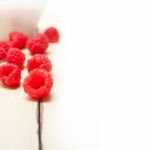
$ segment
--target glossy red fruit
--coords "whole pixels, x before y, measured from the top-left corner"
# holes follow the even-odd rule
[[[50,92],[53,85],[53,80],[51,76],[46,70],[40,69],[35,69],[31,71],[29,75],[25,78],[23,85],[25,92],[31,97],[38,100],[44,98],[48,96]]]
[[[21,49],[25,48],[26,43],[28,38],[24,33],[20,32],[13,31],[15,32],[11,32],[9,35],[10,44],[9,42],[9,44],[11,48],[17,48]]]
[[[50,43],[55,43],[59,42],[59,40],[60,36],[58,31],[55,27],[51,27],[47,29],[46,30],[44,34],[48,37]]]
[[[8,63],[12,63],[16,65],[18,65],[22,70],[25,60],[25,56],[19,49],[15,48],[10,48],[10,49],[7,54],[6,60]]]
[[[46,50],[47,49],[49,44],[48,41],[47,37],[45,35],[41,34],[36,34],[34,37],[28,40],[26,45],[29,50],[30,50],[31,54],[34,54],[32,55],[37,54],[44,54]]]
[[[44,69],[48,71],[51,71],[52,67],[51,61],[50,61],[48,57],[42,54],[37,54],[35,55],[28,60],[27,65],[28,72],[32,71],[30,70],[39,69]]]
[[[5,85],[9,87],[18,87],[20,84],[21,75],[21,71],[19,67],[16,65],[8,63],[1,65],[0,68],[0,79],[3,83]]]

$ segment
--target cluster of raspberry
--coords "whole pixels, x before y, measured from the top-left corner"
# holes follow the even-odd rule
[[[32,57],[31,58],[27,60],[27,67],[26,65],[29,74],[28,75],[23,81],[23,87],[25,92],[31,97],[36,100],[42,99],[46,97],[50,94],[51,89],[53,85],[53,79],[50,73],[52,68],[52,64],[50,59],[45,55],[45,53],[50,44],[59,42],[59,34],[58,30],[54,27],[49,27],[48,30],[47,28],[43,34],[36,33],[33,37],[29,37],[23,33],[14,31],[9,34],[9,42],[1,41],[0,42],[0,61],[2,61],[2,63],[0,66],[0,80],[2,84],[6,87],[12,88],[16,88],[20,86],[21,80],[21,72],[25,67],[24,68],[24,63],[26,58],[24,52],[23,54],[23,49],[27,49],[29,50]]]

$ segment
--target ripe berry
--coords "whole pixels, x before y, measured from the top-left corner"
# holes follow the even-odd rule
[[[18,32],[14,31],[16,32],[11,32],[9,35],[10,44],[9,42],[10,47],[14,48],[18,48],[21,49],[25,48],[26,43],[28,38],[24,33]]]
[[[6,42],[2,41],[0,41],[0,48],[1,48],[5,49],[6,53],[8,51],[10,47]]]
[[[6,58],[7,51],[3,48],[0,48],[0,61],[3,60],[7,59]]]
[[[44,69],[48,71],[51,71],[52,67],[51,61],[50,61],[48,57],[42,54],[37,54],[35,55],[31,58],[28,60],[27,64],[27,68],[29,72],[32,70],[36,69],[36,68],[40,69]]]
[[[6,58],[6,55],[10,47],[9,46],[6,42],[2,41],[0,41],[0,61],[3,60],[7,59]]]
[[[25,58],[25,56],[19,49],[15,48],[10,48],[10,49],[7,54],[6,60],[8,63],[12,63],[16,65],[17,65],[22,69],[24,64]]]
[[[32,55],[37,54],[41,54],[45,53],[45,52],[48,47],[48,40],[46,36],[41,34],[36,34],[35,36],[27,41],[27,45],[26,43],[28,49],[30,50],[31,54],[34,54]]]
[[[31,71],[29,75],[25,78],[23,85],[24,89],[27,94],[33,98],[38,99],[37,101],[42,98],[44,98],[48,96],[50,92],[53,85],[53,80],[49,73],[45,70],[41,69],[35,69]]]
[[[50,43],[55,43],[59,41],[59,36],[60,38],[58,30],[54,27],[51,27],[49,28],[45,31],[45,34],[48,38]]]
[[[5,85],[9,87],[18,87],[20,84],[21,75],[21,71],[19,67],[13,64],[7,63],[1,66],[0,67],[0,79],[3,83]]]

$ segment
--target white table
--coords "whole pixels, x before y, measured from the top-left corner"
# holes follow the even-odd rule
[[[95,72],[96,71],[95,64],[98,59],[96,53],[97,48],[89,42],[94,38],[94,33],[96,32],[97,24],[94,24],[96,17],[91,17],[97,14],[96,13],[97,9],[94,1],[86,0],[88,1],[82,0],[65,0],[61,1],[55,0],[50,0],[49,4],[45,13],[39,24],[39,32],[43,31],[47,26],[53,25],[59,28],[61,36],[60,44],[49,47],[49,56],[53,63],[54,87],[52,91],[51,102],[43,104],[44,108],[43,119],[43,134],[42,138],[44,150],[97,150],[98,137],[97,136],[98,128],[97,130],[98,123],[96,119],[96,100],[97,88],[93,86],[98,76]],[[24,93],[22,88],[15,90],[9,90],[0,87],[1,96],[0,115],[0,145],[2,150],[37,150],[38,148],[36,114],[37,104],[27,100],[26,94]],[[97,40],[95,37],[94,41],[96,44]],[[25,71],[23,75],[24,77],[27,73]],[[92,11],[89,11],[91,7]]]

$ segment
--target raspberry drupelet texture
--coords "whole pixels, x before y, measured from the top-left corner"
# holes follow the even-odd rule
[[[5,85],[9,87],[18,87],[20,84],[21,75],[21,71],[19,67],[16,65],[8,63],[1,65],[0,68],[0,79],[3,83]]]
[[[7,53],[10,47],[9,46],[6,42],[2,41],[0,41],[0,61],[3,60],[7,59],[6,58]]]
[[[16,65],[18,65],[22,70],[25,60],[25,56],[21,51],[20,49],[14,48],[10,48],[10,49],[7,54],[6,60],[8,63],[12,63]]]
[[[31,54],[34,54],[32,55],[37,54],[44,54],[46,50],[47,49],[49,44],[48,41],[47,37],[44,35],[40,34],[36,34],[34,37],[28,40],[26,45],[29,50],[30,50]]]
[[[44,34],[48,37],[50,43],[55,43],[59,42],[59,40],[60,36],[58,31],[55,27],[51,27],[47,29],[46,30]]]
[[[0,61],[7,59],[6,58],[7,52],[4,48],[0,48]]]
[[[23,86],[26,93],[31,97],[35,99],[35,101],[39,101],[39,100],[48,96],[50,92],[53,85],[53,80],[51,76],[46,70],[40,69],[35,69],[30,72],[30,73],[24,80]]]
[[[28,37],[24,34],[25,33],[15,31],[13,33],[12,31],[9,35],[9,36],[10,43],[9,44],[11,48],[17,48],[21,49],[25,48]]]
[[[10,47],[9,44],[5,43],[7,42],[1,41],[0,42],[0,48],[2,48],[6,50],[4,51],[8,51]]]
[[[44,69],[48,71],[51,71],[52,70],[52,66],[51,62],[48,57],[42,54],[37,54],[35,55],[28,60],[27,65],[28,72],[30,72],[32,70],[37,69],[35,68]]]

